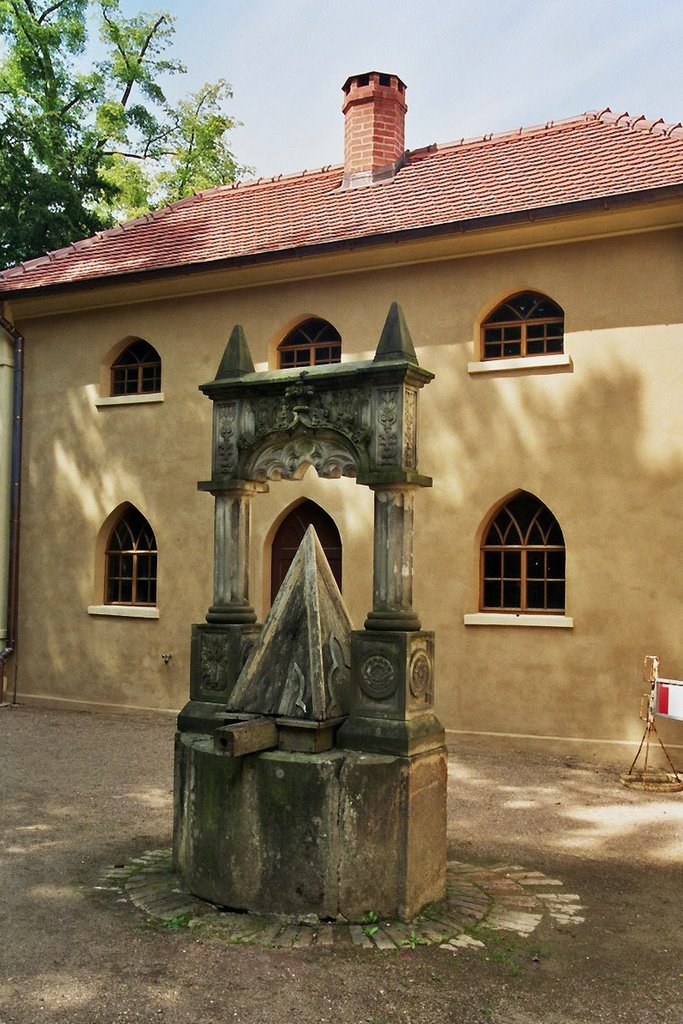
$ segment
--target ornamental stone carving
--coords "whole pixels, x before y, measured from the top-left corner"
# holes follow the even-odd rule
[[[212,691],[221,692],[227,689],[230,664],[230,653],[224,637],[220,634],[214,635],[206,632],[202,638],[200,653],[200,670],[202,687]]]
[[[249,478],[260,482],[269,481],[299,479],[309,466],[313,466],[320,478],[338,478],[342,476],[356,477],[358,468],[358,459],[350,444],[343,437],[331,435],[328,431],[328,436],[324,437],[319,433],[315,439],[308,436],[298,437],[290,441],[275,440],[246,458],[245,471]]]
[[[411,389],[405,390],[404,405],[404,442],[403,459],[404,465],[410,468],[416,468],[416,427],[417,395],[415,391]]]
[[[427,654],[422,651],[418,651],[412,656],[409,673],[409,683],[411,692],[414,697],[420,699],[430,692],[431,686],[431,674],[432,676],[431,664]]]
[[[371,655],[362,666],[360,676],[360,682],[361,688],[366,695],[376,700],[384,700],[393,694],[396,688],[397,682],[395,667],[389,659],[382,655]]]
[[[217,472],[221,475],[229,476],[234,474],[237,464],[236,425],[237,402],[219,403],[216,408],[216,417],[215,460]]]
[[[380,394],[377,433],[378,463],[382,465],[393,464],[397,461],[399,429],[398,418],[398,411],[399,393],[398,389],[383,389]]]

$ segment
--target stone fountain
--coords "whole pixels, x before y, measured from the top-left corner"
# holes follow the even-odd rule
[[[215,379],[200,388],[214,402],[212,479],[198,486],[215,497],[214,599],[205,622],[192,627],[190,700],[178,718],[175,765],[174,863],[189,892],[222,906],[261,913],[283,913],[360,921],[371,907],[379,915],[411,921],[423,906],[444,896],[446,861],[446,758],[443,729],[434,714],[434,633],[423,630],[412,604],[414,495],[432,481],[417,472],[417,394],[434,376],[420,367],[399,305],[391,307],[373,360],[290,371],[255,372],[243,330],[234,327]],[[263,626],[249,603],[250,502],[274,480],[300,478],[311,465],[323,479],[349,475],[374,491],[373,605],[362,630],[355,630],[314,530],[308,531]]]

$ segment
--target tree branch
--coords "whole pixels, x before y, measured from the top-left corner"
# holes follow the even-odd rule
[[[45,10],[43,12],[37,20],[37,25],[42,25],[45,20],[55,11],[62,7],[67,0],[57,0],[59,1],[53,4]],[[31,10],[35,18],[35,12],[32,4],[30,0],[26,0],[27,5]]]

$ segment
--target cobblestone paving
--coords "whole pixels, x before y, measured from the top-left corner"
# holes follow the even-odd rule
[[[485,947],[486,931],[507,932],[525,938],[532,934],[545,918],[555,927],[574,928],[585,921],[580,896],[563,892],[562,882],[518,865],[480,866],[452,861],[447,865],[447,892],[444,901],[431,905],[411,924],[373,918],[363,925],[286,917],[224,911],[183,891],[172,868],[170,850],[156,850],[106,870],[96,889],[110,891],[120,903],[132,904],[149,919],[165,926],[191,929],[205,937],[215,937],[231,942],[273,947],[305,948],[314,945],[332,947],[355,945],[369,949],[390,950],[435,944],[455,954],[461,948]]]

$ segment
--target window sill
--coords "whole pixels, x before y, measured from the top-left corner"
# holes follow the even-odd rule
[[[90,615],[111,616],[127,618],[136,618],[159,619],[159,611],[158,607],[144,606],[112,605],[92,605],[87,607],[87,613]]]
[[[566,353],[554,354],[554,355],[491,359],[468,363],[468,374],[505,373],[517,371],[542,370],[553,372],[573,371],[573,364],[570,356]]]
[[[464,614],[463,619],[465,626],[494,626],[571,628],[575,625],[573,618],[562,615],[484,612],[469,614]]]
[[[164,392],[156,393],[127,395],[104,397],[99,397],[94,400],[95,407],[99,407],[155,403],[164,401]]]

